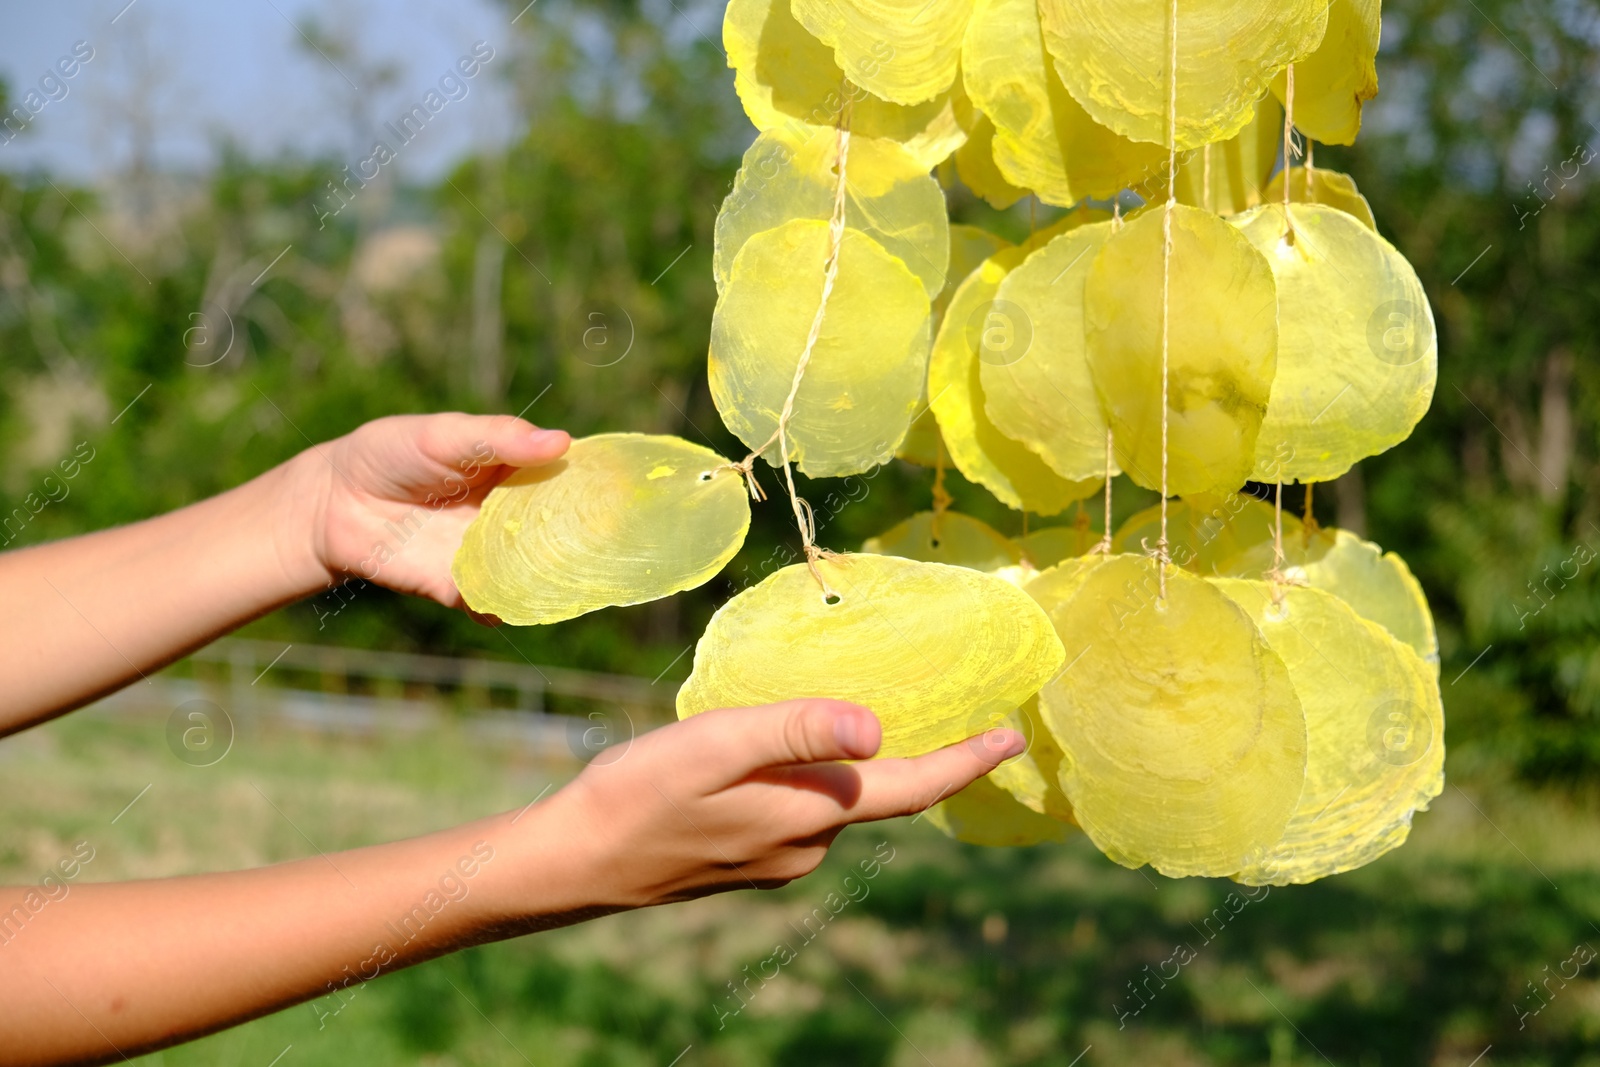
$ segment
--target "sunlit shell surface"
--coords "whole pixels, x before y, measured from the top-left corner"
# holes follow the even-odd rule
[[[1273,77],[1285,66],[1311,53],[1322,40],[1327,22],[1327,0],[1187,0],[1178,7],[1176,148],[1183,150],[1227,139],[1244,127]],[[1045,39],[1057,71],[1070,93],[1096,121],[1131,139],[1165,145],[1172,143],[1170,111],[1171,0],[1038,0]]]
[[[961,181],[971,190],[998,210],[1003,210],[1030,194],[1028,190],[1011,184],[997,166],[993,155],[995,128],[987,114],[978,113],[967,140],[955,153],[956,168]]]
[[[1179,160],[1177,194],[1180,202],[1225,215],[1240,212],[1261,204],[1282,143],[1284,114],[1271,98],[1262,99],[1251,122],[1231,139],[1183,153]],[[1164,160],[1159,172],[1150,184],[1151,199],[1164,199],[1166,168]]]
[[[1016,329],[1023,321],[995,303],[995,295],[1005,274],[1026,256],[1027,248],[1010,248],[997,253],[971,274],[956,292],[935,341],[927,378],[930,403],[955,466],[968,479],[984,486],[1007,506],[1045,515],[1057,514],[1069,504],[1094,492],[1099,482],[1064,480],[1025,446],[1000,432],[987,416],[980,369],[984,358],[1003,359],[1023,341]]]
[[[840,601],[830,605],[805,564],[786,567],[726,603],[715,615],[696,647],[694,667],[676,699],[680,718],[718,707],[745,707],[804,697],[825,697],[853,701],[874,711],[884,727],[880,756],[914,756],[954,743],[981,732],[996,713],[1009,714],[1062,667],[1062,650],[1048,619],[1027,594],[1001,579],[964,568],[876,555],[854,555],[821,560],[817,565]]]
[[[1294,124],[1316,142],[1345,145],[1353,144],[1361,125],[1362,105],[1378,93],[1378,78],[1375,64],[1381,28],[1380,0],[1329,0],[1326,33],[1315,52],[1295,64]],[[1281,73],[1273,82],[1273,91],[1280,100],[1286,100],[1287,77]]]
[[[997,428],[1038,455],[1062,478],[1088,482],[1106,475],[1106,425],[1088,363],[1085,342],[1085,280],[1098,254],[1112,234],[1113,223],[1103,222],[1071,228],[1032,253],[1003,279],[993,299],[992,319],[1006,322],[1015,339],[1011,347],[986,346],[978,362],[986,414]]]
[[[834,50],[834,61],[849,78],[882,99],[902,104],[915,104],[945,93],[956,79],[960,58],[960,44],[972,7],[972,0],[791,0],[793,15],[807,30]]]
[[[746,152],[732,191],[723,201],[716,221],[714,263],[719,292],[726,289],[737,253],[752,236],[796,219],[830,220],[834,208],[839,140],[837,130],[793,125],[764,132]],[[924,167],[896,143],[852,135],[847,161],[846,225],[872,238],[920,279],[931,301],[944,287],[950,253],[947,211],[942,191]],[[822,267],[819,262],[815,277],[820,288]]]
[[[949,93],[913,106],[904,106],[876,98],[843,76],[829,48],[807,32],[793,16],[787,0],[730,0],[723,24],[723,42],[729,65],[735,69],[735,86],[747,115],[759,131],[801,122],[813,126],[835,126],[848,107],[850,129],[863,136],[898,141],[926,171],[950,155],[966,139]]]
[[[838,277],[824,315],[821,332],[800,387],[787,433],[791,456],[803,472],[816,478],[860,473],[887,462],[897,450],[916,411],[927,368],[930,305],[921,285],[902,263],[861,232],[846,229],[839,258]],[[774,432],[821,299],[830,232],[827,222],[799,219],[753,236],[739,252],[713,317],[708,375],[712,396],[726,426],[751,449],[763,448]],[[765,454],[775,465],[781,461],[775,444]]]
[[[1279,339],[1276,374],[1256,447],[1255,479],[1312,482],[1333,481],[1361,459],[1382,452],[1408,438],[1432,402],[1437,374],[1437,341],[1430,304],[1412,267],[1386,240],[1343,211],[1318,204],[1291,204],[1286,215],[1282,204],[1267,204],[1235,219],[1235,225],[1270,262],[1278,293]]]
[[[1023,847],[1065,840],[1070,828],[1062,822],[1035,812],[992,781],[992,774],[975,781],[961,791],[929,808],[923,818],[950,837],[966,843],[992,847]]]
[[[1249,884],[1304,883],[1364,865],[1405,842],[1414,814],[1442,791],[1443,723],[1438,685],[1431,667],[1381,627],[1360,617],[1339,598],[1316,589],[1286,586],[1275,593],[1269,583],[1222,579],[1214,584],[1248,613],[1285,664],[1304,709],[1309,740],[1305,787],[1280,841],[1234,877]]]
[[[1202,576],[1233,574],[1232,564],[1247,552],[1264,545],[1269,564],[1276,520],[1274,508],[1255,498],[1237,493],[1209,495],[1201,494],[1169,502],[1167,530],[1171,562]],[[1113,552],[1139,554],[1153,550],[1160,536],[1160,504],[1132,515],[1113,535]],[[1286,513],[1283,517],[1285,543],[1300,538],[1302,529],[1299,519]]]
[[[1231,225],[1211,213],[1182,205],[1173,207],[1169,329],[1169,492],[1175,494],[1232,490],[1242,486],[1254,470],[1257,439],[1271,389],[1278,342],[1277,300],[1269,262]],[[1139,486],[1161,489],[1162,458],[1163,217],[1167,209],[1158,207],[1133,219],[1107,240],[1088,271],[1084,299],[1088,362],[1098,394],[1116,438],[1118,464]]]
[[[1343,173],[1318,167],[1310,171],[1304,167],[1294,167],[1290,179],[1291,202],[1325,204],[1350,214],[1370,229],[1376,231],[1376,223],[1370,204],[1357,188],[1353,179]],[[1281,170],[1271,181],[1263,196],[1263,203],[1281,203],[1283,198],[1283,176]]]
[[[1438,670],[1439,652],[1436,628],[1422,588],[1402,558],[1346,530],[1322,529],[1307,538],[1302,531],[1290,535],[1290,518],[1285,515],[1284,572],[1288,579],[1334,594],[1364,618],[1380,625]],[[1273,547],[1270,540],[1227,562],[1223,574],[1259,580],[1272,566]]]
[[[945,285],[933,302],[933,329],[937,330],[955,292],[968,275],[992,255],[1010,246],[1009,242],[975,226],[956,224],[950,226],[950,256]],[[940,461],[938,451],[942,446],[937,420],[928,402],[928,395],[925,388],[918,405],[918,413],[897,455],[901,459],[928,467],[936,467]],[[947,448],[944,462],[949,463]]]
[[[1020,558],[1020,551],[1017,545],[985,523],[973,517],[954,512],[947,512],[936,518],[933,512],[919,512],[884,533],[865,542],[862,552],[965,567],[987,572],[1016,564]]]
[[[517,626],[553,623],[609,606],[639,604],[703,585],[729,562],[743,543],[750,523],[749,503],[740,475],[713,451],[675,437],[634,434],[606,434],[575,440],[563,458],[547,465],[520,470],[490,492],[455,556],[451,573],[469,608]]]
[[[1045,202],[1066,207],[1088,196],[1107,198],[1165,167],[1166,153],[1157,146],[1132,142],[1093,120],[1066,90],[1045,50],[1036,0],[977,0],[962,47],[962,75],[967,94],[995,125],[993,155],[1000,174],[1013,185],[1032,190]]]
[[[1066,752],[1059,778],[1079,824],[1107,857],[1132,868],[1147,864],[1172,877],[1232,875],[1277,842],[1298,802],[1306,772],[1306,720],[1284,664],[1243,610],[1205,581],[1175,567],[1167,574],[1167,600],[1158,603],[1157,563],[1144,557],[1116,556],[1091,566],[1070,599],[1056,600],[1044,574],[1027,588],[1047,607],[1065,646],[1068,667],[1039,694],[1042,719]]]

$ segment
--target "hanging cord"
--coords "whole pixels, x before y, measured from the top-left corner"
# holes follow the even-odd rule
[[[1312,538],[1320,528],[1314,515],[1313,506],[1313,492],[1315,483],[1307,482],[1305,488],[1305,494],[1303,511],[1302,548],[1308,548]]]
[[[1285,240],[1292,245],[1295,238],[1293,217],[1290,211],[1292,186],[1292,174],[1293,162],[1296,155],[1293,138],[1293,113],[1295,90],[1295,67],[1293,62],[1286,67],[1285,115],[1283,143],[1283,202],[1285,221]]]
[[[936,457],[935,478],[932,490],[932,520],[930,526],[931,537],[934,547],[938,546],[941,540],[941,533],[944,516],[954,501],[947,489],[945,480],[946,468],[942,433],[936,436]]]
[[[1274,559],[1272,567],[1263,577],[1271,584],[1274,604],[1281,607],[1283,597],[1282,588],[1286,583],[1286,576],[1283,570],[1283,565],[1286,560],[1283,544],[1283,531],[1282,527],[1283,513],[1282,502],[1283,484],[1280,479],[1276,485],[1274,524]]]
[[[1211,145],[1207,144],[1203,149],[1203,201],[1207,211],[1215,211],[1212,190],[1212,178]]]
[[[1177,135],[1177,105],[1178,15],[1177,0],[1171,0],[1169,71],[1169,136],[1168,195],[1163,216],[1163,254],[1161,372],[1161,482],[1160,535],[1156,544],[1159,600],[1165,602],[1167,594],[1167,570],[1170,560],[1168,535],[1169,449],[1169,393],[1171,262],[1173,249],[1172,224],[1176,203]]]
[[[1315,179],[1314,148],[1315,142],[1308,137],[1306,143],[1306,157],[1305,168],[1306,190],[1305,199],[1309,202],[1315,202]]]
[[[844,232],[847,185],[847,164],[851,134],[849,126],[850,105],[847,97],[846,107],[841,110],[837,130],[837,158],[834,197],[829,226],[829,244],[820,301],[773,435],[742,461],[728,466],[745,474],[754,497],[759,490],[753,472],[754,459],[776,443],[779,447],[784,481],[802,542],[808,568],[822,589],[828,603],[835,602],[840,596],[828,585],[817,564],[818,560],[834,555],[815,544],[815,518],[811,505],[797,494],[789,454],[787,431],[799,389],[819,338],[827,307],[836,281]]]
[[[1104,499],[1104,518],[1103,537],[1089,553],[1089,555],[1108,554],[1112,553],[1112,485],[1113,445],[1114,439],[1113,432],[1108,428],[1106,436],[1105,480]]]

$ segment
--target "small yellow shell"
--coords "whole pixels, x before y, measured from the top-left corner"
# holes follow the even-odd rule
[[[1309,171],[1304,167],[1294,167],[1290,177],[1291,203],[1318,203],[1337,208],[1354,217],[1370,229],[1377,231],[1376,223],[1370,204],[1357,188],[1352,178],[1346,174],[1318,167]],[[1281,203],[1283,199],[1283,174],[1281,170],[1272,180],[1263,194],[1263,202],[1268,204]]]
[[[990,572],[1019,563],[1020,553],[1016,544],[982,521],[960,513],[947,512],[936,519],[932,512],[920,512],[863,544],[862,552],[944,564]]]
[[[1306,784],[1282,839],[1234,877],[1251,885],[1304,883],[1364,865],[1406,841],[1413,815],[1441,792],[1444,749],[1442,705],[1434,672],[1409,648],[1376,624],[1362,619],[1339,598],[1316,589],[1286,585],[1275,592],[1269,583],[1223,579],[1214,584],[1248,613],[1286,665],[1306,715],[1309,742]]]
[[[1306,774],[1306,719],[1282,659],[1274,653],[1247,614],[1207,582],[1175,567],[1167,575],[1165,601],[1159,601],[1157,563],[1145,557],[1114,556],[1100,561],[1062,565],[1085,573],[1067,581],[1069,596],[1062,599],[1048,572],[1027,587],[1047,608],[1066,649],[1067,666],[1040,694],[1041,717],[1065,753],[1059,776],[1078,823],[1106,856],[1127,867],[1149,864],[1170,877],[1233,875],[1279,840],[1299,798]]]
[[[749,503],[740,477],[717,453],[675,437],[632,434],[606,434],[575,440],[562,460],[517,472],[489,493],[455,556],[451,573],[468,607],[515,625],[551,624],[609,606],[643,603],[702,585],[716,575],[742,546],[750,521]]]
[[[837,278],[824,313],[821,331],[796,398],[787,433],[790,455],[802,472],[814,477],[843,476],[866,471],[893,458],[916,411],[927,368],[930,305],[921,285],[902,262],[858,230],[844,231]],[[774,434],[821,300],[830,236],[827,222],[798,219],[751,237],[739,251],[713,317],[709,370],[710,391],[727,427],[751,449],[763,448]],[[762,454],[774,465],[781,463],[776,442]]]
[[[848,77],[881,99],[910,106],[933,98],[949,90],[956,77],[960,59],[960,44],[972,7],[972,0],[790,0],[794,16],[808,31],[833,49],[835,62]]]
[[[1168,493],[1231,491],[1243,485],[1255,468],[1257,440],[1275,373],[1279,333],[1276,291],[1269,262],[1232,225],[1200,208],[1172,206],[1168,358]],[[1089,368],[1116,440],[1118,465],[1133,481],[1146,488],[1162,489],[1163,216],[1168,209],[1159,206],[1136,217],[1105,242],[1089,270],[1085,286],[1085,328]]]
[[[1375,62],[1381,30],[1381,0],[1328,0],[1327,28],[1319,48],[1295,65],[1294,124],[1309,137],[1322,143],[1352,145],[1360,129],[1363,104],[1378,93],[1378,79]],[[1287,99],[1287,74],[1278,74],[1271,87],[1280,100]]]
[[[923,818],[946,835],[962,842],[991,847],[1023,847],[1064,840],[1069,831],[1064,823],[1035,812],[993,782],[991,775],[978,779],[961,791],[929,808]]]
[[[1308,56],[1322,41],[1327,24],[1327,0],[1188,0],[1177,8],[1177,114],[1170,117],[1171,0],[1040,0],[1039,7],[1045,38],[1057,72],[1070,93],[1096,121],[1133,140],[1168,145],[1184,150],[1230,138],[1244,127],[1273,77],[1287,65]]]
[[[716,708],[753,706],[803,697],[823,697],[852,701],[874,711],[884,728],[880,756],[916,756],[981,733],[996,714],[1010,714],[1062,666],[1062,650],[1048,619],[1028,595],[1004,580],[963,568],[872,554],[821,559],[817,566],[840,600],[830,605],[805,564],[786,567],[732,599],[716,613],[696,647],[693,670],[677,696],[679,718]]]

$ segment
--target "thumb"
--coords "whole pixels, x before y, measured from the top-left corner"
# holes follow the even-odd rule
[[[682,725],[694,734],[693,745],[717,788],[736,782],[763,768],[825,761],[870,759],[879,749],[882,731],[878,719],[865,708],[836,699],[810,698],[752,708],[722,709],[694,715]]]
[[[561,457],[568,449],[572,438],[564,431],[539,428],[523,419],[504,415],[489,416],[447,413],[427,417],[428,424],[420,442],[422,450],[430,459],[453,467],[468,459],[484,470],[500,466],[527,467],[551,462]]]

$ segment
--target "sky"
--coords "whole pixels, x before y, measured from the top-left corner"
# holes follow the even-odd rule
[[[12,172],[41,166],[79,181],[101,181],[125,167],[133,154],[135,115],[143,115],[152,162],[162,168],[199,169],[215,158],[215,143],[226,137],[258,157],[289,149],[303,155],[331,153],[354,160],[366,155],[385,122],[397,120],[482,40],[498,57],[466,84],[467,96],[449,104],[397,161],[400,171],[411,178],[431,179],[472,148],[503,143],[514,133],[510,92],[499,79],[518,30],[510,24],[514,12],[489,0],[137,0],[55,0],[48,4],[0,0],[0,72],[10,85],[13,107],[42,82],[51,95],[27,132],[8,141],[0,130],[0,168]],[[356,55],[335,60],[312,51],[295,26],[313,16],[337,37],[356,43]],[[71,58],[75,47],[90,58],[69,78],[56,80],[58,61]],[[388,83],[371,72],[386,64],[394,68]]]

